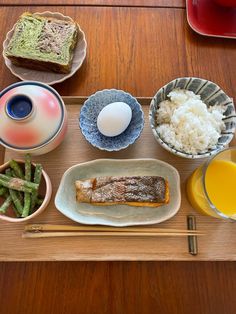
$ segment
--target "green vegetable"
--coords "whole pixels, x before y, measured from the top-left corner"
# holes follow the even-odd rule
[[[17,177],[22,178],[20,179],[24,179],[24,175],[22,170],[18,163],[14,160],[11,160],[9,163],[10,166],[15,173]]]
[[[9,189],[9,193],[11,197],[11,199],[13,202],[18,213],[21,214],[23,210],[23,209],[20,199],[18,197],[19,194],[17,193],[18,192],[12,189]],[[11,169],[7,169],[5,172],[7,177],[11,177],[12,173]]]
[[[36,164],[34,176],[34,183],[35,183],[39,185],[41,181],[42,173],[42,165],[40,164]]]
[[[45,199],[37,198],[36,203],[36,205],[41,206],[44,200]]]
[[[42,165],[40,164],[36,164],[35,168],[34,179],[34,183],[39,185],[41,181],[42,173]],[[32,193],[31,200],[31,212],[32,212],[36,204],[37,199],[38,195],[38,191],[36,190],[35,189]]]
[[[22,217],[27,217],[29,214],[31,202],[31,197],[30,193],[25,192],[24,195],[24,205],[22,215]],[[31,158],[29,154],[27,154],[25,158],[25,180],[30,181],[31,181]]]
[[[29,193],[25,193],[24,196],[24,205],[23,209],[22,214],[21,216],[23,217],[27,217],[29,214],[31,202],[31,194]]]
[[[24,172],[18,163],[14,160],[9,161],[10,168],[6,169],[4,174],[0,174],[0,195],[5,197],[5,201],[3,203],[0,207],[0,213],[3,215],[11,204],[17,218],[18,217],[26,217],[30,214],[39,206],[43,203],[43,199],[38,198],[38,189],[41,181],[42,175],[42,164],[36,164],[34,174],[33,176],[32,171],[31,158],[28,153],[25,157]]]
[[[17,195],[17,196],[20,200],[23,204],[24,195],[24,192],[16,191]]]
[[[25,158],[25,180],[30,182],[31,180],[31,158],[29,154],[27,154]]]
[[[32,193],[32,191],[37,190],[39,186],[39,184],[34,183],[30,182],[17,178],[9,177],[5,175],[1,174],[0,175],[0,183],[1,185],[6,187],[12,189],[25,192]]]
[[[23,209],[21,202],[17,196],[17,194],[15,190],[9,189],[9,192],[12,200],[16,208],[20,215],[21,213],[22,215]]]
[[[7,209],[8,209],[12,202],[12,199],[10,195],[9,195],[1,206],[0,209],[0,213],[5,213]]]
[[[5,170],[5,172],[6,176],[11,177],[12,175],[12,170],[8,168],[8,169]]]
[[[6,195],[4,194],[7,192],[7,188],[5,187],[0,187],[0,196]]]

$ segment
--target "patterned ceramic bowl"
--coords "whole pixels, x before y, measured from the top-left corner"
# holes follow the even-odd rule
[[[111,151],[118,151],[126,148],[137,140],[141,133],[143,129],[144,125],[144,115],[141,106],[134,97],[127,93],[123,91],[114,89],[106,90],[99,91],[89,97],[82,107],[80,112],[79,123],[82,133],[88,142],[92,144],[93,146],[102,150]],[[132,118],[130,123],[126,130],[118,136],[110,137],[105,136],[99,132],[97,125],[97,118],[100,112],[104,107],[113,102],[123,102],[129,105],[132,110]]]
[[[204,79],[191,77],[182,77],[184,78],[179,78],[172,81],[167,84],[160,89],[153,98],[150,105],[149,116],[150,125],[155,138],[162,147],[174,154],[181,157],[194,159],[199,158],[203,158],[208,157],[218,152],[227,146],[233,138],[234,136],[236,125],[236,118],[234,105],[232,99],[224,93],[224,92],[219,86],[212,82]],[[177,150],[176,148],[165,142],[160,136],[157,130],[158,125],[156,119],[157,111],[159,107],[159,103],[164,100],[168,99],[168,95],[172,90],[178,88],[192,91],[196,94],[201,96],[201,99],[208,107],[216,105],[221,105],[225,107],[224,115],[225,129],[222,133],[215,148],[202,153],[195,154],[191,154],[186,152]]]

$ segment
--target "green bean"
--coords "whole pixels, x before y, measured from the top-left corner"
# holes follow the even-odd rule
[[[7,188],[5,187],[0,187],[0,196],[2,196],[7,192]]]
[[[27,181],[31,181],[31,158],[29,154],[27,154],[25,158],[25,180]]]
[[[22,217],[27,217],[29,214],[31,202],[31,197],[30,193],[25,192],[24,195],[24,205],[22,215]],[[27,154],[25,158],[25,180],[27,181],[31,181],[31,158],[29,154]]]
[[[18,163],[14,160],[11,160],[9,163],[10,167],[13,169],[15,173],[19,178],[24,179],[24,175],[22,170]]]
[[[20,200],[22,202],[23,202],[24,196],[24,192],[17,191],[16,190],[17,196]]]
[[[38,184],[39,185],[41,181],[42,173],[42,165],[40,164],[36,164],[35,168],[34,179],[34,183]]]
[[[5,170],[5,173],[7,177],[11,177],[12,175],[12,170],[9,168]]]
[[[36,203],[36,205],[41,206],[44,200],[45,199],[37,198]]]
[[[12,202],[11,196],[10,195],[5,199],[4,203],[0,206],[0,213],[3,213],[4,214],[11,204]]]
[[[17,198],[17,194],[15,190],[9,189],[9,192],[12,200],[16,208],[20,215],[21,213],[22,215],[23,209],[22,205],[21,203],[18,197]]]
[[[36,164],[35,168],[34,179],[34,183],[39,185],[41,181],[42,173],[42,165],[40,164]],[[38,195],[38,191],[36,190],[35,192],[35,189],[32,193],[31,200],[31,213],[34,210],[36,203]]]
[[[22,214],[23,208],[23,207],[20,200],[18,196],[19,196],[19,192],[18,194],[17,191],[14,190],[9,188],[9,191],[11,198],[12,201],[15,206],[16,209],[19,214]],[[12,174],[12,170],[7,168],[5,172],[7,177],[10,177]]]
[[[23,180],[18,178],[8,177],[6,175],[0,174],[0,184],[5,187],[16,190],[25,192],[32,193],[32,191],[37,190],[39,186],[39,184],[34,183]]]
[[[23,209],[22,214],[21,216],[23,217],[27,217],[29,214],[31,202],[31,194],[29,193],[25,193],[24,196],[24,205]]]

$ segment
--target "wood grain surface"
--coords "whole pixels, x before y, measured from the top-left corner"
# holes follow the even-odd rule
[[[207,233],[206,236],[198,237],[198,244],[199,252],[196,257],[188,253],[187,237],[156,237],[150,238],[138,237],[75,237],[32,239],[25,239],[21,237],[25,223],[8,223],[0,220],[0,239],[0,261],[23,261],[56,260],[60,261],[73,260],[178,260],[236,260],[236,231],[234,223],[208,217],[197,213],[190,205],[187,200],[185,190],[186,180],[195,168],[204,162],[204,159],[195,161],[177,157],[162,149],[153,136],[148,121],[148,105],[143,106],[146,121],[144,130],[137,142],[126,149],[118,152],[109,152],[101,151],[93,147],[83,138],[78,125],[78,118],[81,106],[75,103],[76,99],[72,99],[72,104],[68,98],[66,104],[68,115],[68,129],[66,137],[61,145],[55,150],[45,155],[33,157],[33,161],[41,163],[51,179],[53,191],[52,199],[48,207],[43,213],[31,220],[31,223],[64,224],[76,224],[56,210],[54,200],[62,175],[68,168],[76,164],[96,159],[107,158],[117,159],[148,158],[154,158],[162,160],[174,166],[180,173],[182,198],[180,209],[176,216],[167,221],[160,224],[152,225],[156,228],[165,228],[186,229],[186,216],[191,213],[197,216],[197,229]],[[6,149],[5,162],[12,158],[21,159],[21,155]],[[77,99],[77,103],[81,103],[81,99]]]
[[[88,50],[86,59],[80,70],[71,78],[55,87],[62,95],[78,96],[89,95],[100,89],[109,88],[115,88],[122,89],[136,96],[153,96],[159,88],[172,79],[183,76],[194,76],[209,79],[219,84],[229,96],[235,97],[236,73],[236,52],[234,40],[203,37],[194,33],[187,24],[185,10],[179,9],[158,8],[146,9],[135,8],[75,7],[57,7],[56,10],[77,20],[86,34],[88,45]],[[1,7],[0,12],[0,18],[2,22],[2,31],[0,35],[0,42],[2,42],[7,32],[15,22],[21,13],[32,9],[28,7],[17,7],[13,10],[9,7]],[[9,72],[3,61],[0,65],[0,84],[2,88],[18,80]],[[33,12],[49,10],[55,11],[55,7],[34,7]]]
[[[33,0],[35,1],[29,0],[0,0],[0,5],[53,5],[60,6],[58,5],[88,6],[118,6],[122,7],[126,6],[150,7],[181,7],[181,8],[185,7],[185,0]]]
[[[0,263],[0,292],[1,308],[4,314],[22,313],[27,314],[55,313],[60,314],[72,314],[76,313],[87,314],[147,314],[152,313],[175,314],[235,314],[236,301],[235,297],[236,283],[234,279],[236,275],[236,268],[235,263],[223,262],[219,263],[203,262],[199,263],[191,262],[161,262],[157,263],[151,262],[102,262],[98,263],[70,262],[30,263]]]
[[[5,263],[1,262],[0,267],[0,312],[7,314],[55,313],[59,314],[90,313],[102,314],[107,313],[127,313],[200,314],[234,314],[236,305],[235,292],[236,267],[234,262],[106,262],[93,263],[95,262]],[[27,6],[23,7],[0,7],[1,26],[0,43],[22,11],[43,11],[47,9],[54,11],[60,11],[77,18],[85,31],[89,42],[89,53],[85,63],[74,79],[56,87],[63,95],[89,95],[99,88],[112,87],[123,88],[137,96],[152,96],[157,89],[169,80],[181,75],[194,75],[210,79],[221,85],[229,95],[235,97],[235,41],[202,37],[192,32],[186,23],[186,14],[184,10],[165,9],[91,8],[34,7]],[[0,87],[3,88],[17,80],[11,75],[2,62],[0,66]],[[111,50],[111,43],[107,44],[107,37],[113,40],[114,46]],[[18,0],[5,0],[5,4],[16,3]],[[35,0],[23,0],[28,4],[36,4]],[[122,34],[113,32],[121,29],[126,31]],[[3,158],[3,150],[0,146],[0,154]],[[107,29],[112,30],[111,35],[107,34]],[[123,28],[117,18],[123,22]],[[24,4],[20,0],[17,4]]]

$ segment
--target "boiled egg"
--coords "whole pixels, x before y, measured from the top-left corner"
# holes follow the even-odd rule
[[[130,106],[123,102],[115,102],[109,104],[102,109],[98,116],[97,121],[97,126],[99,131],[104,135],[109,137],[113,137],[118,135],[125,131],[128,126],[130,123],[132,116],[132,111],[130,107]]]

